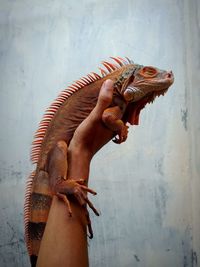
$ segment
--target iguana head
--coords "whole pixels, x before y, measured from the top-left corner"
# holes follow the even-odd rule
[[[151,66],[133,65],[122,74],[123,77],[126,77],[126,81],[121,88],[121,93],[123,97],[128,104],[127,111],[125,115],[127,121],[132,124],[138,124],[140,111],[148,103],[153,102],[156,96],[164,95],[170,86],[173,84],[174,78],[172,71],[161,70]]]
[[[128,86],[123,93],[123,95],[126,101],[131,102],[135,102],[147,96],[153,100],[152,97],[155,96],[165,93],[174,80],[174,77],[172,71],[168,72],[163,70],[160,70],[154,67],[150,66],[146,66],[136,65],[135,71],[131,77],[132,81]]]

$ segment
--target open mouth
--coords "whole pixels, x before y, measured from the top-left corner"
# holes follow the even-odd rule
[[[162,95],[165,95],[168,90],[169,86],[174,83],[174,76],[172,72],[172,71],[166,73],[166,77],[162,80],[162,83],[166,85],[163,90],[157,90],[159,89],[155,88],[155,91],[153,91],[148,94],[144,97],[138,101],[130,103],[126,114],[125,115],[124,119],[132,125],[138,125],[139,123],[139,116],[142,109],[149,103],[153,103],[156,97],[158,97]]]
[[[141,110],[147,105],[145,104],[152,103],[156,99],[154,98],[161,96],[159,95],[163,95],[167,92],[168,88],[161,91],[153,92],[140,100],[136,102],[132,102],[129,106],[127,111],[128,111],[126,115],[125,113],[125,121],[129,122],[132,125],[138,125],[139,123],[139,118]]]

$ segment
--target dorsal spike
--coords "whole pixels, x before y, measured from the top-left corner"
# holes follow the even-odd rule
[[[101,79],[101,76],[94,72],[90,72],[97,78],[95,79]]]
[[[51,120],[53,115],[51,114],[46,113],[44,116],[45,119],[48,119],[49,122]]]
[[[46,131],[46,126],[39,126],[38,131],[37,129],[36,134],[41,132]]]
[[[102,62],[102,64],[108,71],[110,74],[112,72],[112,68],[105,62]]]
[[[82,86],[80,87],[84,87],[87,83],[80,79],[76,82],[80,85]]]
[[[82,87],[76,83],[75,83],[70,86],[72,86],[76,88],[76,89],[80,89]]]
[[[31,153],[31,158],[34,158],[39,157],[40,149],[40,147],[38,150]]]
[[[34,138],[43,138],[45,134],[46,131],[43,132],[39,133],[38,133],[34,135]]]
[[[129,64],[133,64],[133,61],[131,60],[127,57],[125,57],[127,60]]]
[[[123,66],[123,62],[118,58],[114,57],[109,57],[119,64],[120,68],[121,67]]]
[[[112,71],[116,70],[116,66],[115,65],[105,61],[104,63],[104,67],[106,64],[109,68],[110,66],[111,71]]]
[[[46,111],[39,125],[38,129],[35,134],[35,139],[32,145],[32,153],[31,158],[33,163],[37,163],[40,155],[40,150],[47,131],[50,123],[54,117],[59,108],[61,107],[68,98],[80,89],[106,76],[106,75],[127,64],[130,64],[130,60],[128,58],[124,59],[120,57],[110,57],[118,64],[111,63],[106,61],[102,62],[102,63],[105,68],[106,69],[104,69],[100,67],[99,69],[101,73],[101,77],[98,73],[92,72],[86,76],[84,76],[62,91]]]
[[[95,81],[99,79],[100,78],[95,77],[97,76],[93,74],[95,73],[92,72],[88,74],[93,78],[94,82]]]
[[[36,132],[36,133],[40,131],[46,130],[47,126],[45,125],[39,125],[39,127],[37,131]]]
[[[78,88],[72,85],[70,87],[69,85],[70,92],[73,93],[77,91],[78,89]]]
[[[35,140],[31,143],[35,146],[36,144],[36,146],[40,144],[41,144],[42,139],[39,139],[39,138]]]
[[[129,64],[127,60],[128,59],[120,58],[122,57],[117,57],[118,59],[122,61],[123,65],[125,65]]]
[[[62,96],[65,96],[66,97],[70,95],[69,92],[65,91],[63,91],[59,94]],[[53,105],[53,104],[52,103],[52,105]]]
[[[99,69],[101,73],[101,74],[103,77],[107,75],[108,73],[103,69],[99,67]]]
[[[24,216],[25,234],[25,241],[30,255],[31,254],[31,250],[30,241],[29,243],[30,238],[28,230],[29,227],[28,227],[30,216],[30,199],[32,187],[33,181],[33,179],[35,175],[35,170],[34,173],[33,171],[27,180],[26,185],[25,203],[24,204]]]
[[[89,80],[88,76],[86,76],[82,77],[88,81],[88,83],[91,83],[90,78]]]
[[[54,112],[54,111],[51,110],[53,109],[48,108],[46,110],[46,114],[50,115],[55,113]],[[60,95],[59,97],[61,97]]]
[[[54,114],[58,109],[58,107],[49,107],[47,111],[48,112],[52,112]]]
[[[90,83],[88,79],[86,77],[82,77],[80,80],[82,81],[87,85]]]
[[[56,108],[60,106],[55,100],[51,105],[50,107],[56,107]]]
[[[39,151],[40,147],[40,144],[37,145],[39,146],[34,145],[34,150],[30,153],[32,154],[38,151]]]
[[[39,127],[46,127],[48,125],[49,121],[50,120],[43,119],[43,120],[39,125]]]
[[[86,75],[93,81],[95,81],[95,78],[90,74]]]

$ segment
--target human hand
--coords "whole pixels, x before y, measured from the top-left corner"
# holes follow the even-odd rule
[[[86,157],[91,160],[94,154],[105,144],[111,139],[113,135],[113,131],[109,130],[104,124],[102,120],[102,115],[105,109],[111,104],[113,96],[113,81],[108,79],[103,84],[100,91],[97,103],[95,107],[89,115],[79,126],[76,130],[72,139],[70,143],[69,150],[76,150],[78,155],[79,152]]]

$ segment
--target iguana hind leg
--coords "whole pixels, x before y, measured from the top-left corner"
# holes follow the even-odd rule
[[[59,199],[63,200],[66,205],[70,216],[72,216],[72,212],[70,203],[68,198],[71,195],[73,195],[80,205],[85,207],[85,209],[87,204],[98,217],[99,214],[93,205],[89,200],[87,196],[88,192],[96,196],[96,192],[84,185],[85,182],[84,179],[80,179],[76,180],[72,179],[67,179],[67,171],[68,167],[67,158],[67,145],[65,141],[59,141],[49,154],[48,166],[48,170],[51,188],[54,193]],[[91,229],[91,225],[90,220],[87,219],[88,229],[92,236]],[[87,212],[85,217],[89,218],[88,217]]]

